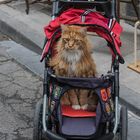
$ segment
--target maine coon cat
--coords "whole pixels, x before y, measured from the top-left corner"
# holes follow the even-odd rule
[[[57,52],[55,56],[50,59],[49,65],[55,70],[55,74],[59,76],[74,77],[94,77],[96,74],[96,66],[94,60],[91,55],[91,50],[92,48],[88,40],[86,32],[86,28],[84,27],[72,25],[62,25],[61,28],[62,28],[62,32],[61,37],[60,39],[56,45],[55,50]],[[83,89],[72,89],[66,92],[62,98],[61,103],[62,104],[68,105],[72,105],[72,108],[75,109],[82,109],[84,110],[88,108],[88,101],[89,103],[91,99],[89,99],[89,90]],[[94,104],[96,102],[95,100]]]

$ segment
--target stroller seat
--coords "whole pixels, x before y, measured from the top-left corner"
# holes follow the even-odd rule
[[[62,117],[62,124],[60,130],[63,135],[80,136],[88,136],[93,135],[96,131],[96,113],[94,112],[90,112],[82,110],[75,110],[71,108],[73,107],[69,106],[63,106],[61,107]]]
[[[96,112],[92,112],[80,109],[81,110],[74,110],[71,106],[63,105],[61,109],[62,110],[62,114],[63,116],[72,117],[82,117],[80,118],[85,117],[95,117],[96,116]]]

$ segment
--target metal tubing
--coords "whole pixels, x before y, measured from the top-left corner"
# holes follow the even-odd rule
[[[43,129],[46,133],[47,130],[46,121],[46,104],[47,96],[48,95],[44,94],[43,103],[43,112],[42,119],[43,125]]]
[[[115,70],[115,81],[114,85],[115,87],[114,92],[115,90],[115,96],[119,96],[119,70]]]
[[[58,14],[58,9],[59,1],[55,1],[53,2],[52,13],[52,20],[54,20],[56,16],[57,12]]]
[[[134,36],[134,64],[136,68],[137,66],[137,28],[140,24],[140,20],[135,23]]]
[[[119,113],[119,67],[118,56],[117,56],[114,62],[114,77],[115,75],[114,81],[114,85],[115,99],[115,121],[113,133],[116,134],[118,128],[119,118],[118,113],[119,115],[118,111]]]
[[[112,17],[116,19],[116,0],[112,0]]]
[[[118,0],[116,6],[117,6],[116,10],[118,11],[116,11],[117,15],[116,14],[117,18],[117,21],[120,22],[120,0]]]
[[[46,121],[46,116],[47,102],[47,77],[48,79],[47,69],[46,62],[45,65],[44,78],[43,93],[43,98],[44,96],[43,101],[43,113],[42,117],[43,127],[44,132],[48,131],[47,130]],[[52,20],[54,20],[57,12],[58,12],[58,1],[53,1],[52,16]]]
[[[43,112],[42,119],[43,125],[43,129],[46,133],[47,128],[46,125],[46,113],[47,99],[47,68],[45,68],[44,72],[44,76],[43,89]]]
[[[26,11],[25,9],[27,15],[28,13],[29,15],[29,1],[27,0],[25,0],[26,6]]]
[[[115,98],[115,123],[113,132],[114,134],[115,135],[117,131],[118,127],[118,126],[119,120],[118,122],[119,118],[119,112],[118,114],[119,110],[119,103],[117,95]]]

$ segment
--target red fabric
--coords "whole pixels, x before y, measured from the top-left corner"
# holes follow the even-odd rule
[[[96,113],[95,112],[91,112],[80,109],[81,110],[75,110],[71,108],[73,107],[69,106],[63,105],[61,109],[62,109],[62,114],[63,116],[74,117],[92,117],[96,116]]]
[[[41,58],[42,61],[44,57],[45,57],[48,51],[49,47],[51,47],[50,43],[51,44],[53,44],[52,42],[52,38],[55,32],[60,26],[62,24],[72,24],[85,25],[89,27],[88,29],[86,29],[90,32],[96,32],[97,34],[111,43],[112,43],[112,39],[109,35],[109,34],[105,32],[102,28],[107,30],[113,38],[113,39],[115,46],[116,50],[121,57],[120,47],[121,45],[120,36],[121,31],[122,33],[122,28],[114,19],[113,22],[113,27],[109,28],[108,26],[109,22],[109,19],[96,12],[91,12],[87,15],[85,16],[85,20],[83,23],[82,20],[81,15],[86,11],[82,9],[74,9],[72,8],[68,10],[64,12],[58,17],[54,20],[52,21],[45,27],[44,28],[45,33],[48,40],[47,43],[44,48]],[[60,31],[57,35],[57,38],[61,36]],[[90,27],[88,25],[97,25],[98,27],[94,26],[92,27],[90,26]],[[113,52],[112,49],[111,52]],[[116,55],[114,54],[113,54],[114,56]]]

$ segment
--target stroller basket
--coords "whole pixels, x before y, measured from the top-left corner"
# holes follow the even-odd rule
[[[105,119],[111,120],[113,116],[114,115],[110,112],[108,115],[106,112],[106,102],[110,102],[108,101],[112,99],[108,96],[106,90],[111,87],[114,76],[111,74],[107,74],[106,76],[102,76],[99,78],[93,78],[95,77],[87,78],[82,78],[72,77],[74,78],[68,77],[58,77],[52,73],[51,69],[47,71],[48,76],[47,76],[53,86],[53,89],[51,89],[52,94],[52,99],[51,112],[53,113],[54,117],[54,118],[58,118],[59,124],[59,133],[65,137],[72,136],[76,138],[80,136],[88,137],[87,136],[93,137],[97,130],[98,129],[101,116],[101,109],[104,113]],[[70,106],[60,106],[60,99],[66,91],[75,88],[79,88],[90,89],[95,90],[100,100],[100,104],[99,102],[97,106],[96,112],[90,112],[81,110],[77,111],[73,110]],[[103,98],[106,98],[104,103]],[[86,124],[87,128],[85,130],[85,126]],[[101,91],[104,90],[104,93]]]
[[[80,88],[95,89],[99,87],[105,88],[110,86],[114,77],[114,75],[113,74],[109,74],[102,76],[99,78],[92,77],[90,78],[86,78],[70,77],[63,77],[57,76],[53,74],[52,74],[51,70],[47,70],[49,71],[47,72],[49,77],[50,77],[50,80],[56,83],[58,83],[62,85],[62,86],[66,85],[74,88]]]

